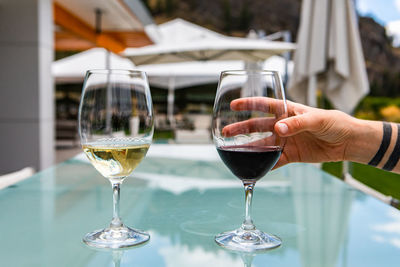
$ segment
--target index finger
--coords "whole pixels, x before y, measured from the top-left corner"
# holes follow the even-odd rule
[[[230,105],[230,108],[235,111],[255,110],[267,113],[278,114],[276,113],[283,114],[287,113],[290,115],[294,115],[305,112],[308,107],[306,106],[288,101],[266,97],[245,97],[243,98],[239,98],[232,101]]]
[[[254,110],[263,112],[267,113],[271,113],[275,114],[278,109],[282,109],[282,107],[285,107],[285,103],[283,100],[275,99],[267,97],[244,97],[246,98],[241,98],[233,100],[230,105],[231,109],[235,111]]]

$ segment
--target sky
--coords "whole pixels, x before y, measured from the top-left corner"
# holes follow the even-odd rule
[[[393,21],[400,20],[400,0],[357,0],[357,8],[361,15],[368,15],[374,17],[376,21],[384,26],[388,23]]]
[[[393,46],[400,46],[400,0],[356,0],[357,5],[357,9],[360,14],[364,16],[370,16],[374,18],[377,22],[383,25],[386,29],[388,34],[394,37]]]

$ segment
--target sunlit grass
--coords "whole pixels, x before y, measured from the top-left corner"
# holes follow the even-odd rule
[[[353,177],[361,182],[378,191],[386,195],[391,196],[397,199],[400,199],[400,175],[382,170],[371,166],[355,163],[350,163],[350,171]],[[342,162],[338,162],[334,163],[323,163],[323,170],[334,175],[334,176],[341,177],[342,175]]]

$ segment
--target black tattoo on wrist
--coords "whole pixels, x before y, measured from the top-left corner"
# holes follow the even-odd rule
[[[385,154],[390,144],[392,132],[392,128],[390,124],[391,123],[383,122],[383,135],[381,144],[376,154],[375,155],[368,164],[369,165],[373,166],[377,166],[381,161]]]
[[[391,172],[398,162],[400,157],[400,126],[398,123],[397,125],[397,130],[398,128],[397,137],[396,143],[391,155],[386,163],[383,167],[383,169]]]

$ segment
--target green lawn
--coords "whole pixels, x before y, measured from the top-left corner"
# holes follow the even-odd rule
[[[386,195],[392,196],[397,199],[400,199],[400,175],[381,170],[370,166],[356,163],[351,163],[350,167],[350,171],[353,177],[365,184]],[[338,177],[341,177],[342,163],[338,162],[339,163],[324,163],[322,169]]]
[[[158,143],[168,143],[169,138],[170,139],[174,139],[174,135],[173,131],[170,130],[164,131],[155,130],[153,137],[153,142]]]

